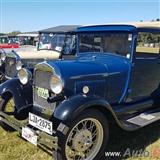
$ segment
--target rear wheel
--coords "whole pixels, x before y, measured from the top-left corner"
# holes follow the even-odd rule
[[[9,115],[10,116],[14,116],[14,112],[15,106],[13,97],[10,95],[8,95],[2,98],[1,96],[0,101],[0,111],[1,111]],[[14,129],[2,122],[0,122],[0,124],[5,130],[10,131],[14,131]]]
[[[71,125],[69,130],[65,137],[61,137],[59,138],[61,151],[58,152],[58,159],[77,160],[94,160],[101,159],[105,151],[106,143],[107,145],[109,131],[108,130],[108,122],[106,118],[101,112],[97,110],[90,109],[85,111],[76,119],[74,121]]]

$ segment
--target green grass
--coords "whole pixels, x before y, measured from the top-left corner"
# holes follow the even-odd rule
[[[154,47],[137,47],[136,51],[139,52],[152,53],[159,53],[159,48],[158,47],[152,48]]]
[[[122,153],[123,154],[128,147],[132,150],[138,150],[143,149],[141,150],[147,151],[151,154],[155,148],[160,150],[160,121],[159,121],[155,123],[139,130],[132,132],[127,132],[123,131],[117,127],[112,128],[111,132],[110,133],[110,139],[107,151],[117,151]],[[52,158],[51,156],[42,150],[35,146],[27,142],[19,137],[17,132],[11,133],[4,131],[0,126],[0,160],[51,160]],[[120,159],[136,160],[160,160],[157,158],[153,159],[153,157],[147,157],[149,158],[143,157],[138,157],[140,158],[134,157],[125,157],[127,158],[122,158]],[[114,159],[116,159],[115,156]]]
[[[42,150],[35,146],[27,142],[18,136],[19,134],[17,132],[11,133],[7,132],[0,127],[0,160],[52,160],[52,157]]]
[[[147,157],[127,157],[123,158],[117,157],[118,160],[124,159],[131,160],[160,160],[160,121],[133,132],[127,132],[123,131],[117,127],[112,127],[111,131],[110,132],[110,140],[107,149],[107,151],[117,152],[121,152],[122,156],[123,155],[128,147],[131,151],[136,150],[140,150],[147,151],[150,153],[150,157],[146,158]],[[52,157],[48,154],[39,148],[27,142],[18,136],[19,135],[17,132],[11,133],[7,132],[0,127],[0,160],[52,160]],[[140,47],[139,46],[138,51],[142,52],[146,52],[146,51],[154,53],[156,53],[158,49],[156,48],[149,48],[149,50],[145,47]],[[116,160],[116,158],[112,156],[111,160]],[[154,153],[154,158],[153,155],[153,151],[157,151],[155,152]]]

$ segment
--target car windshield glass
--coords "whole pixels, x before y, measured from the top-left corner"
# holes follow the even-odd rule
[[[0,37],[0,42],[1,44],[5,44],[8,43],[9,39],[8,41],[8,37]]]
[[[11,44],[18,43],[18,38],[16,37],[0,37],[0,43],[3,44]]]
[[[62,48],[64,44],[65,36],[64,34],[59,34],[47,33],[43,33],[40,35],[39,50],[55,50],[61,52]]]
[[[21,45],[35,45],[35,41],[37,41],[33,38],[35,37],[31,37],[23,36],[19,38],[19,41]]]
[[[72,54],[72,55],[76,53],[76,35],[71,34],[73,35],[67,34],[69,35],[66,35],[63,47],[62,52],[63,55],[67,55]]]
[[[129,59],[130,57],[131,46],[132,38],[132,34],[124,33],[100,33],[90,34],[86,33],[88,34],[80,34],[79,37],[79,53],[87,52],[102,53],[113,53],[118,54],[124,56],[128,56]]]
[[[76,50],[76,36],[73,34],[58,34],[48,33],[50,34],[46,33],[42,33],[40,37],[39,46],[39,50],[54,50],[62,53],[63,54],[75,54]]]
[[[8,40],[9,45],[10,44],[19,43],[18,41],[19,41],[17,37],[9,37]]]

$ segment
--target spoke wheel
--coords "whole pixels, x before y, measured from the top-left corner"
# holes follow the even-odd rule
[[[70,117],[71,119],[64,124],[66,125],[68,129],[66,133],[66,127],[64,130],[65,132],[57,132],[58,138],[58,143],[59,147],[57,151],[53,151],[53,157],[54,159],[73,160],[99,160],[103,158],[101,157],[104,157],[105,150],[108,142],[109,133],[109,129],[107,117],[100,111],[96,109],[92,108],[83,111],[77,115],[75,119],[72,119],[72,117]]]
[[[103,136],[103,128],[100,122],[97,120],[93,118],[86,118],[78,123],[71,131],[68,137],[65,148],[66,148],[66,156],[68,160],[72,159],[77,160],[83,160],[81,159],[89,160],[93,159],[97,154],[102,146],[104,134]]]

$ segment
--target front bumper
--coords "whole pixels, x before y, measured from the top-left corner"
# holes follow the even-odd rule
[[[32,127],[28,124],[28,119],[21,121],[19,121],[14,118],[9,116],[5,113],[1,111],[0,112],[0,121],[15,129],[15,130],[19,132],[20,135],[22,135],[22,127],[27,127],[31,129],[37,136],[38,138],[37,142],[37,146],[46,150],[52,154],[53,151],[57,151],[58,147],[58,137],[54,135],[52,135],[52,136],[46,133],[36,129]]]

